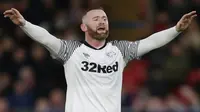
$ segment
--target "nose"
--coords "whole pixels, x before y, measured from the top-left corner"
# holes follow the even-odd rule
[[[100,24],[105,24],[105,23],[104,19],[100,19],[100,23],[99,21]]]
[[[104,26],[106,24],[104,22],[100,22],[99,25],[100,26]]]
[[[100,26],[105,25],[105,21],[101,20],[100,22],[99,20],[99,24]]]

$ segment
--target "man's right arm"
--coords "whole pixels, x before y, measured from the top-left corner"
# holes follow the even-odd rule
[[[39,26],[33,24],[27,21],[25,21],[25,24],[19,27],[28,35],[28,36],[37,42],[43,45],[53,54],[54,54],[54,56],[58,54],[61,46],[61,40],[57,38],[52,35],[45,29]]]
[[[63,63],[64,64],[71,56],[76,48],[81,45],[81,43],[77,41],[73,40],[65,41],[57,38],[50,34],[48,31],[41,27],[33,24],[25,20],[24,18],[17,9],[13,8],[9,9],[11,10],[6,10],[4,13],[4,17],[8,17],[13,23],[21,27],[22,30],[30,37],[34,40],[43,45],[50,51],[52,57],[57,59]]]
[[[66,42],[55,37],[48,32],[48,31],[41,27],[33,24],[25,20],[24,18],[17,9],[13,8],[9,9],[11,10],[6,10],[4,13],[4,17],[8,17],[14,24],[18,26],[31,38],[37,42],[41,44],[47,48],[50,52],[53,57],[58,59],[62,61],[65,61],[67,56],[66,53],[68,52],[66,48],[72,44],[72,42]]]
[[[37,42],[41,44],[49,50],[52,57],[58,60],[63,64],[70,58],[74,51],[80,44],[78,41],[72,40],[65,41],[55,37],[56,36],[51,35],[48,31],[41,27],[33,24],[27,21],[25,21],[25,24],[21,26],[20,26],[23,31],[31,38]]]

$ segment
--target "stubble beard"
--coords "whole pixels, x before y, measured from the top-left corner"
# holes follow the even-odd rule
[[[106,29],[105,33],[98,33],[97,28],[95,31],[91,29],[91,28],[87,26],[88,30],[88,34],[94,39],[101,41],[107,39],[109,35],[109,31],[107,30]]]

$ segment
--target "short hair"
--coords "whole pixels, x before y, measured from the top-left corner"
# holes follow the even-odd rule
[[[88,14],[86,13],[92,10],[103,10],[104,12],[104,8],[102,7],[91,7],[85,10],[85,14]]]
[[[83,20],[87,13],[92,10],[101,10],[105,11],[103,7],[93,7],[86,9],[83,13],[82,18],[82,22],[84,22],[84,20]]]

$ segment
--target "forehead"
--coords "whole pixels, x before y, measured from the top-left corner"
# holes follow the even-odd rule
[[[97,10],[92,10],[88,12],[87,12],[86,16],[89,17],[93,18],[92,17],[100,16],[101,17],[106,16],[107,17],[106,13],[102,10],[100,9],[95,9]]]

